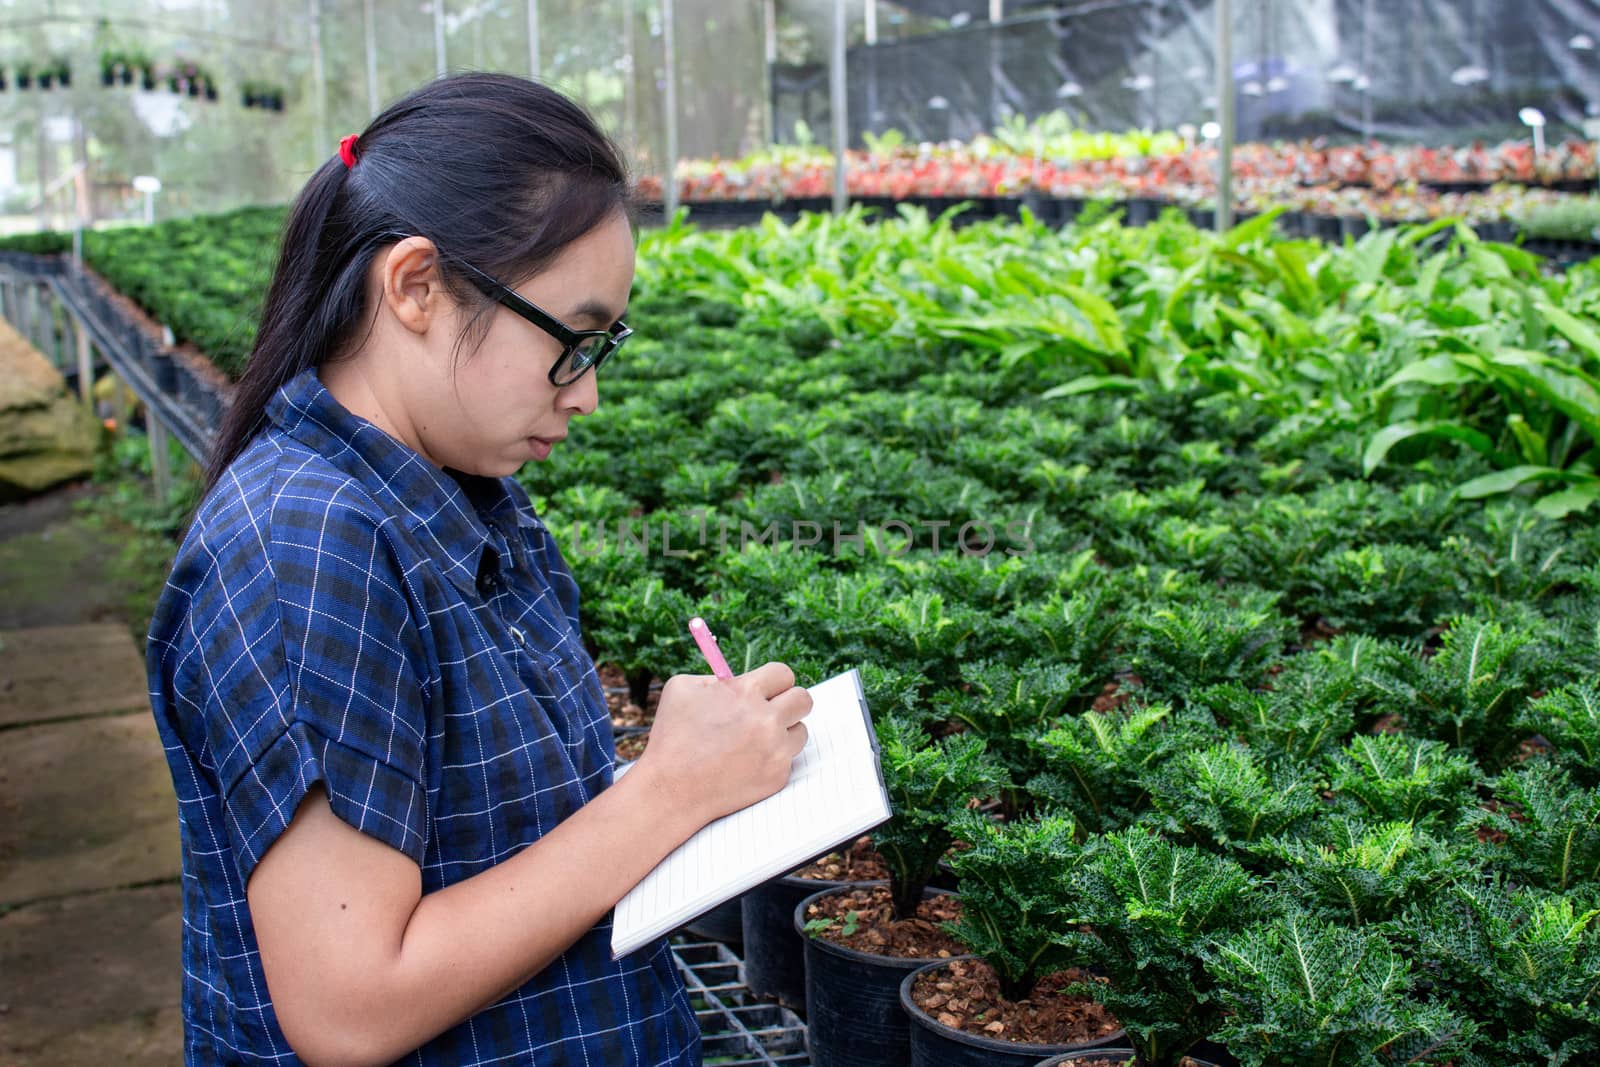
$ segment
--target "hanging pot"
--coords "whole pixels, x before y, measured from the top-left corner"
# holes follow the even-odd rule
[[[1126,1040],[1126,1031],[1119,1029],[1100,1038],[1076,1044],[1030,1044],[1005,1041],[973,1034],[941,1024],[916,1004],[911,993],[918,977],[935,973],[948,966],[954,960],[940,960],[929,963],[904,977],[899,992],[900,1005],[910,1022],[910,1067],[1033,1067],[1040,1059],[1054,1054],[1117,1046]]]

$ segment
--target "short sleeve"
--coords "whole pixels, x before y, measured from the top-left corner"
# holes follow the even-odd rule
[[[224,538],[200,538],[183,660],[185,680],[216,768],[235,863],[244,884],[313,785],[322,783],[337,817],[422,864],[426,830],[425,747],[428,664],[424,613],[413,612],[386,528],[360,508],[339,500],[352,489],[335,485],[278,494],[267,521],[244,524]]]

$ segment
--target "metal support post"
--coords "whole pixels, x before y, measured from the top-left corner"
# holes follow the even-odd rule
[[[94,367],[92,346],[87,332],[82,326],[75,323],[73,331],[76,336],[76,353],[80,396],[92,414],[94,410],[93,390],[94,386]]]
[[[677,61],[675,44],[673,0],[662,0],[663,39],[665,90],[663,96],[664,101],[666,136],[663,182],[664,205],[667,218],[671,219],[677,211],[679,200],[676,172],[679,152],[679,135],[677,99]]]
[[[775,144],[778,136],[776,116],[777,103],[774,85],[774,68],[777,61],[777,31],[776,0],[764,0],[763,7],[765,72],[764,87],[766,103],[765,114],[765,124],[766,144]]]
[[[1232,53],[1233,26],[1230,0],[1216,0],[1216,94],[1220,129],[1215,220],[1218,233],[1231,229],[1233,223],[1233,201],[1232,160],[1235,132],[1235,118]]]
[[[330,137],[328,126],[327,79],[322,44],[322,0],[309,0],[309,42],[311,55],[315,112],[315,127],[316,147],[312,157],[318,164],[330,154]]]
[[[847,167],[846,153],[849,141],[849,124],[846,76],[846,45],[847,23],[846,0],[834,0],[834,13],[830,65],[830,104],[832,119],[835,167],[832,202],[832,209],[835,214],[843,213],[848,207]]]
[[[447,73],[446,36],[446,25],[444,5],[445,0],[432,0],[436,76],[442,77]]]
[[[374,6],[374,0],[363,0],[364,36],[367,86],[369,105],[369,118],[376,116],[380,110],[380,98]]]
[[[147,420],[147,437],[151,455],[152,482],[155,496],[158,502],[165,502],[170,495],[171,483],[170,461],[168,441],[169,435],[167,428],[152,412]]]
[[[529,47],[530,75],[533,79],[539,79],[541,75],[541,40],[539,10],[537,0],[527,0],[527,27]],[[627,14],[631,20],[631,9]]]

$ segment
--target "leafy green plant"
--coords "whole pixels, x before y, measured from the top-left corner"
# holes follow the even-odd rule
[[[1531,654],[1538,651],[1535,634],[1506,628],[1498,622],[1475,618],[1462,618],[1454,621],[1441,637],[1441,647],[1435,656],[1419,664],[1402,682],[1410,688],[1409,706],[1403,713],[1409,728],[1472,752],[1491,765],[1502,764],[1519,739],[1511,727],[1532,684],[1534,662]]]
[[[1468,806],[1480,770],[1463,754],[1451,752],[1444,743],[1394,734],[1358,735],[1326,759],[1332,792],[1373,820],[1419,823],[1435,817],[1451,821]]]
[[[1530,701],[1516,721],[1518,727],[1541,735],[1554,746],[1556,759],[1580,781],[1592,786],[1600,785],[1600,689],[1593,682],[1566,686]]]
[[[1274,595],[1256,590],[1238,595],[1236,604],[1214,602],[1178,603],[1151,609],[1135,619],[1133,667],[1154,697],[1184,700],[1192,690],[1229,681],[1254,682],[1288,639],[1286,623],[1273,609]]]
[[[1182,754],[1166,762],[1152,777],[1149,786],[1156,808],[1162,815],[1166,830],[1220,850],[1244,849],[1252,843],[1284,833],[1322,807],[1311,780],[1292,765],[1269,766],[1262,756],[1239,743],[1225,743]]]
[[[1078,990],[1107,1005],[1126,1029],[1142,1063],[1155,1067],[1173,1067],[1196,1041],[1218,1030],[1223,1013],[1213,997],[1214,982],[1200,955],[1210,940],[1242,927],[1253,915],[1252,880],[1236,862],[1194,848],[1176,845],[1146,828],[1137,827],[1091,840],[1072,877],[1070,920],[1059,928],[1057,937],[1110,981],[1087,983]]]
[[[1008,782],[1003,767],[986,753],[982,739],[972,735],[953,735],[931,743],[920,727],[906,719],[889,714],[876,720],[882,770],[893,813],[889,820],[872,831],[873,843],[889,867],[891,895],[896,919],[913,917],[940,859],[954,842],[951,823],[974,802],[993,795]]]
[[[1149,773],[1182,748],[1209,740],[1204,728],[1193,719],[1181,718],[1174,722],[1168,705],[1135,705],[1123,712],[1089,712],[1062,721],[1033,740],[1045,770],[1027,782],[1028,791],[1042,800],[1072,812],[1080,827],[1089,832],[1104,832],[1122,828],[1142,817],[1148,806]]]
[[[1269,690],[1255,692],[1236,682],[1208,687],[1191,695],[1193,705],[1210,711],[1224,729],[1262,755],[1300,763],[1312,761],[1351,734],[1361,685],[1355,671],[1341,658],[1317,650],[1289,658],[1272,678]]]
[[[1600,786],[1584,789],[1575,787],[1568,773],[1560,768],[1537,762],[1505,772],[1494,782],[1495,802],[1492,809],[1472,813],[1467,823],[1477,831],[1495,868],[1528,884],[1559,892],[1584,883],[1600,887]]]
[[[991,965],[998,977],[1003,995],[1012,1000],[1025,998],[1041,976],[1078,964],[1083,957],[1060,940],[1060,932],[1071,927],[1075,905],[1068,879],[1080,852],[1071,818],[1060,814],[1044,814],[1001,824],[970,810],[951,821],[951,832],[972,847],[954,853],[950,860],[962,899],[961,919],[945,925],[951,934]]]
[[[1393,1064],[1446,1064],[1470,1047],[1473,1025],[1442,1005],[1421,1002],[1408,995],[1412,982],[1410,965],[1380,931],[1348,929],[1303,912],[1292,911],[1222,939],[1206,953],[1207,969],[1216,982],[1215,1000],[1226,1012],[1214,1036],[1248,1067],[1288,1063],[1329,1067],[1376,1067]]]
[[[1408,912],[1401,931],[1415,943],[1418,959],[1447,999],[1480,1024],[1474,1051],[1493,1062],[1561,1064],[1586,1062],[1600,1047],[1600,911],[1577,898],[1531,889],[1511,890],[1499,879],[1488,883],[1458,886],[1437,900]]]
[[[1031,664],[1022,666],[986,661],[962,667],[960,688],[947,690],[935,695],[935,704],[942,712],[985,740],[991,752],[1002,762],[1014,780],[1025,781],[1043,767],[1034,740],[1041,729],[1061,715],[1069,699],[1081,691],[1086,681],[1084,675],[1072,667]],[[1018,811],[1018,799],[1013,793],[1008,800],[1009,813]]]
[[[1371,823],[1358,817],[1334,814],[1319,818],[1297,833],[1278,837],[1256,845],[1254,852],[1273,865],[1272,876],[1297,904],[1324,918],[1354,927],[1388,919],[1398,910],[1448,885],[1466,870],[1450,844],[1407,821]]]

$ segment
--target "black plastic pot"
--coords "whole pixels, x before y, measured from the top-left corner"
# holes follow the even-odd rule
[[[803,939],[809,1052],[812,1067],[904,1067],[909,1058],[910,1023],[900,1005],[899,990],[905,975],[927,964],[928,960],[887,957],[861,952],[804,933],[806,911],[815,900],[850,889],[887,885],[882,881],[856,883],[811,894],[794,908],[793,929]],[[938,891],[925,890],[925,896],[935,895]]]
[[[746,986],[756,995],[776,998],[779,1002],[802,1016],[806,1015],[806,995],[803,939],[795,930],[793,919],[797,906],[805,899],[818,891],[854,884],[842,881],[806,879],[785,875],[748,890],[742,898],[742,936]]]
[[[177,395],[179,388],[177,367],[171,354],[152,341],[145,339],[141,342],[146,348],[146,361],[157,389],[163,393],[170,395]]]
[[[1035,1063],[1033,1067],[1140,1067],[1134,1049],[1123,1047],[1107,1047],[1090,1050],[1060,1054]],[[1193,1067],[1222,1067],[1221,1064],[1191,1054],[1186,1057]]]
[[[900,1005],[910,1021],[910,1067],[1033,1067],[1040,1059],[1055,1054],[1117,1046],[1126,1040],[1126,1031],[1118,1030],[1099,1040],[1075,1045],[1015,1043],[984,1037],[944,1026],[916,1005],[912,997],[912,986],[919,976],[936,971],[948,965],[953,960],[938,960],[918,968],[903,978],[900,990]]]
[[[700,939],[720,942],[738,948],[742,947],[743,933],[742,910],[742,895],[721,904],[685,925],[684,929],[692,936]]]

